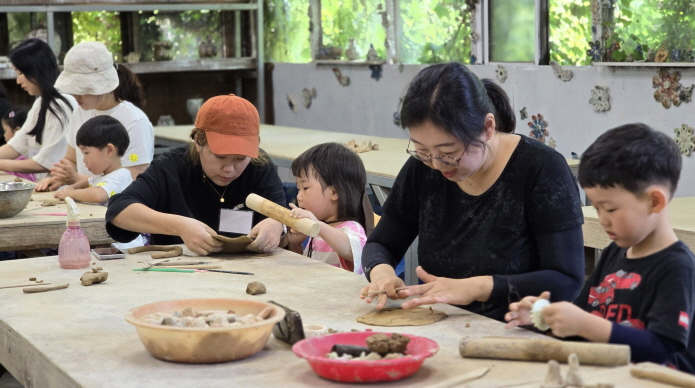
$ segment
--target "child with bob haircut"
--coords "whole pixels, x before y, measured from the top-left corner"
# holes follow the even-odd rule
[[[69,196],[76,201],[106,204],[111,196],[121,192],[133,182],[130,171],[122,167],[120,159],[129,145],[130,139],[124,126],[116,119],[110,116],[98,116],[88,120],[79,128],[76,138],[76,142],[84,157],[84,163],[86,167],[94,176],[80,181],[56,192],[53,197],[63,199]]]
[[[542,309],[541,316],[556,337],[578,336],[593,342],[625,344],[630,346],[633,362],[649,361],[670,366],[689,373],[695,373],[694,339],[691,324],[695,307],[695,257],[684,243],[678,239],[670,224],[667,207],[677,187],[682,165],[681,155],[675,142],[667,136],[643,124],[628,124],[609,130],[598,138],[582,156],[579,169],[579,182],[597,211],[600,224],[613,242],[604,250],[596,267],[573,304],[566,302],[553,303]],[[540,298],[549,299],[550,293],[546,291],[538,297],[527,297],[509,306],[510,312],[506,314],[507,328],[531,324],[529,312],[534,302]]]
[[[303,251],[301,244],[307,237],[303,234],[291,229],[288,234],[288,249],[315,259],[359,274],[363,273],[361,262],[362,251],[367,238],[367,228],[372,229],[373,213],[365,194],[366,178],[366,171],[360,158],[346,147],[337,143],[323,143],[310,148],[294,160],[291,167],[299,191],[297,197],[298,207],[290,203],[292,217],[297,218],[307,218],[320,222],[321,227],[318,238],[311,238]]]
[[[5,142],[9,142],[25,123],[29,111],[23,107],[12,107],[2,118],[2,125],[4,132],[4,138]],[[14,175],[29,181],[36,182],[36,178],[34,174],[28,173],[8,172],[8,174]],[[23,160],[27,157],[21,155],[14,160]]]

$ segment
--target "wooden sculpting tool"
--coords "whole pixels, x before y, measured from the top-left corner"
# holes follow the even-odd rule
[[[295,218],[290,215],[290,210],[264,198],[255,194],[249,194],[245,202],[247,207],[264,215],[304,234],[311,237],[317,237],[320,229],[320,224],[310,219],[304,218]]]
[[[137,268],[132,270],[135,271],[160,272],[182,272],[186,273],[203,272],[217,272],[234,274],[247,275],[254,275],[253,273],[247,272],[236,271],[232,271],[213,269],[188,269],[168,267],[152,267],[150,268]]]
[[[29,287],[38,286],[43,286],[51,284],[52,283],[34,283],[30,284],[18,285],[10,286],[6,286],[0,287],[0,289],[11,288]]]
[[[626,345],[605,344],[549,340],[539,340],[503,338],[463,339],[459,345],[461,357],[516,360],[527,361],[545,361],[554,360],[565,363],[571,353],[576,353],[583,365],[620,366],[628,364],[630,360],[630,348]]]
[[[364,292],[360,294],[363,296],[367,296],[377,294],[383,294],[387,292],[386,290],[378,290],[380,291],[376,291]],[[399,291],[407,289],[407,287],[399,287],[394,289],[396,290],[394,291]]]
[[[644,362],[633,366],[630,370],[631,375],[638,378],[643,378],[687,388],[695,388],[695,376],[653,363],[649,362]]]

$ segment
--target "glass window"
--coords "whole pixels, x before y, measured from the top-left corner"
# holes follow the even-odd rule
[[[561,65],[591,65],[591,59],[586,53],[588,48],[588,44],[591,40],[591,2],[587,0],[580,1],[576,0],[549,0],[549,38],[550,60],[556,61]]]
[[[613,13],[613,19],[607,22],[608,37],[606,61],[620,61],[629,60],[629,56],[635,60],[646,59],[651,48],[653,55],[669,61],[679,62],[695,60],[692,49],[695,44],[695,3],[691,0],[620,0],[615,2]]]
[[[489,6],[490,18],[489,22],[490,30],[490,62],[535,62],[535,11],[534,0],[491,0]]]
[[[103,43],[112,54],[117,62],[121,62],[121,29],[119,12],[112,12],[99,11],[95,12],[72,12],[73,38],[75,44],[91,41],[97,41]]]
[[[198,11],[168,12],[155,11],[151,12],[138,11],[137,18],[138,28],[134,28],[136,49],[141,55],[141,61],[164,60],[195,60],[200,59],[199,48],[201,42],[210,44],[209,57],[222,57],[224,42],[222,32],[221,16],[219,11],[200,10]]]
[[[399,2],[400,8],[400,60],[406,64],[453,62],[469,63],[471,54],[471,39],[470,12],[463,0],[402,0]]]
[[[346,59],[345,54],[350,45],[350,39],[354,39],[354,46],[360,59],[365,59],[372,44],[381,59],[386,59],[386,49],[385,45],[386,31],[384,24],[390,22],[386,15],[382,0],[343,0],[341,1],[322,1],[321,6],[321,19],[323,35],[323,43],[324,47],[332,46],[342,49],[341,59]]]
[[[266,0],[264,4],[265,8],[265,52],[268,61],[273,62],[306,63],[311,61],[310,32],[310,20],[308,12],[309,5],[308,0]]]

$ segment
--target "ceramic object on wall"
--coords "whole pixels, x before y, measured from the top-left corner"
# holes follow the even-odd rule
[[[173,59],[173,43],[169,41],[158,41],[151,44],[154,51],[154,59],[157,61],[167,61]]]
[[[48,39],[47,28],[41,24],[39,24],[39,27],[29,32],[24,38],[24,40],[33,38],[42,40],[48,44]],[[52,49],[57,58],[61,51],[61,47],[62,43],[60,34],[54,30],[54,43]]]
[[[552,148],[555,149],[556,147],[556,140],[553,138],[551,136],[548,140],[547,145]]]
[[[311,92],[308,88],[304,88],[301,93],[302,101],[303,106],[308,109],[311,105],[313,96]]]
[[[687,103],[691,102],[693,89],[695,85],[692,85],[688,87],[682,86],[681,87],[679,91],[679,98],[682,103]]]
[[[609,100],[608,87],[596,85],[591,91],[592,96],[588,102],[593,105],[593,110],[597,113],[606,111],[610,110],[610,104]]]
[[[565,82],[569,81],[573,76],[573,74],[571,70],[567,70],[562,68],[558,63],[554,61],[550,61],[549,63],[552,69],[555,76],[559,79]]]
[[[138,52],[133,51],[124,57],[124,60],[128,63],[139,63],[141,56],[142,55]]]
[[[382,66],[380,65],[369,65],[369,69],[371,70],[371,74],[370,76],[371,78],[376,80],[377,82],[381,78],[382,68]]]
[[[601,46],[601,45],[600,41],[596,40],[595,42],[589,42],[590,49],[586,51],[586,54],[591,57],[593,62],[600,62],[602,59],[604,53],[604,49]]]
[[[501,83],[504,83],[507,77],[507,71],[505,67],[501,65],[498,65],[496,70],[496,76],[497,80]]]
[[[662,47],[657,50],[654,61],[657,62],[665,62],[669,59],[669,54],[667,49],[663,47]]]
[[[520,111],[520,119],[523,120],[528,118],[528,116],[527,112],[526,107],[523,107]]]
[[[400,113],[401,112],[397,111],[395,113],[394,111],[392,118],[393,116],[393,121],[395,125],[400,127],[401,125],[401,120]]]
[[[296,108],[296,104],[294,100],[290,94],[287,94],[286,96],[288,105],[290,109],[293,113],[297,113]]]
[[[350,81],[350,80],[349,76],[345,75],[342,74],[341,70],[335,67],[331,69],[333,71],[335,75],[337,80],[339,81],[340,85],[344,86],[344,87],[349,85]]]
[[[213,58],[217,56],[217,48],[212,41],[209,35],[206,37],[206,41],[201,41],[198,46],[199,56],[201,58]]]
[[[370,47],[367,54],[367,60],[370,61],[377,61],[380,59],[373,45],[374,44],[370,44]]]
[[[321,47],[318,51],[316,55],[315,59],[320,60],[339,60],[342,54],[342,48],[333,46],[327,46],[325,47]]]
[[[170,115],[161,115],[158,120],[157,122],[157,126],[174,126],[176,125],[174,120],[172,116]]]
[[[695,139],[694,132],[693,128],[686,124],[682,124],[680,128],[675,128],[674,132],[676,133],[675,140],[679,147],[681,153],[687,156],[690,156],[691,152],[695,150]]]
[[[529,136],[545,144],[545,138],[549,136],[549,132],[547,129],[548,123],[540,113],[536,115],[532,115],[532,121],[527,123],[531,130]]]
[[[669,109],[673,103],[674,106],[679,106],[681,102],[678,91],[680,87],[679,81],[681,77],[679,71],[674,71],[672,75],[667,69],[660,69],[657,76],[653,76],[653,88],[657,89],[654,93],[654,97],[655,101],[660,102],[664,108]]]

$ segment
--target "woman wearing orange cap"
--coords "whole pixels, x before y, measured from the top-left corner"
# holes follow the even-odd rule
[[[245,198],[252,192],[284,206],[285,200],[281,182],[273,164],[259,147],[259,117],[254,105],[242,98],[230,95],[210,98],[200,109],[191,136],[193,144],[169,151],[156,160],[122,193],[111,197],[106,216],[106,230],[117,241],[130,241],[140,233],[152,233],[152,244],[163,245],[185,243],[188,249],[197,254],[204,255],[222,250],[222,243],[212,237],[223,232],[232,237],[247,234],[255,240],[247,249],[265,253],[278,246],[283,232],[282,224],[245,208]]]

